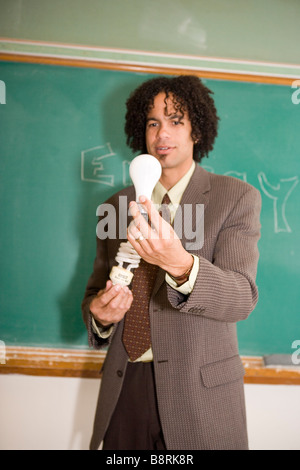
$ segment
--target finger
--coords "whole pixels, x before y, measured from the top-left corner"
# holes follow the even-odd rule
[[[130,289],[127,299],[126,307],[125,308],[127,312],[131,306],[131,305],[133,301],[133,295],[131,290]]]
[[[131,290],[127,288],[128,289],[126,293],[125,291],[125,295],[119,306],[120,306],[120,310],[121,309],[125,311],[126,311],[130,308],[133,298],[133,296]]]
[[[141,195],[140,200],[147,211],[151,224],[154,233],[157,234],[157,238],[168,240],[172,240],[177,237],[171,224],[170,217],[170,211],[165,215],[165,219],[161,214],[161,211],[163,206],[161,206],[160,211],[158,211],[152,201],[148,199]]]
[[[148,216],[148,212],[146,212],[146,217],[142,215],[136,202],[132,201],[129,206],[130,208],[130,212],[133,217],[133,224],[142,235],[145,239],[149,240],[150,239],[157,239],[158,235],[156,231],[152,229],[147,219],[151,220]],[[133,231],[134,235],[134,238],[138,239],[140,235],[135,231]]]
[[[109,291],[113,286],[113,284],[111,280],[109,278],[106,282],[105,288],[100,290],[100,292],[99,290],[97,296],[99,296],[105,292]]]
[[[104,307],[108,305],[111,301],[111,300],[117,296],[121,289],[121,286],[119,285],[113,285],[112,282],[110,288],[109,286],[108,288],[106,284],[106,288],[103,292],[103,290],[98,293],[98,298],[101,305],[102,306]]]
[[[130,215],[132,216],[134,220],[137,220],[141,215],[141,213],[138,205],[135,201],[131,201],[129,204]]]
[[[128,231],[135,240],[143,239],[144,238],[142,234],[138,228],[135,224],[132,220],[128,227]]]
[[[129,235],[130,233],[130,243],[132,243],[133,238],[134,242],[139,244],[141,248],[147,251],[148,251],[149,245],[148,247],[148,242],[153,238],[157,238],[157,234],[153,233],[152,232],[150,226],[146,230],[146,234],[144,228],[138,229],[133,222],[129,225],[128,230]]]
[[[127,297],[129,294],[129,290],[127,286],[123,286],[125,287],[121,288],[117,296],[114,297],[107,306],[108,309],[121,310],[123,310],[125,307],[127,303]]]
[[[106,286],[105,290],[108,291],[113,285],[112,281],[109,279],[108,281],[107,279]]]
[[[142,241],[137,241],[133,235],[127,229],[127,236],[128,240],[136,252],[143,258],[145,254],[142,244]]]
[[[148,220],[148,214],[144,210],[143,214],[140,209],[141,209],[140,205],[138,205],[135,201],[131,201],[129,205],[130,214],[132,215],[134,224],[140,229],[141,225],[145,228],[149,227]]]
[[[153,229],[152,231],[157,234],[155,238],[162,238],[162,234],[164,225],[166,224],[168,225],[161,216],[159,212],[156,208],[152,201],[148,199],[144,196],[140,196],[140,201],[147,212],[151,225]]]

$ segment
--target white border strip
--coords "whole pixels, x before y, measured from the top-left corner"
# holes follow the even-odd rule
[[[290,79],[294,80],[300,77],[300,65],[274,63],[244,60],[188,55],[180,55],[169,53],[165,53],[144,51],[121,49],[107,48],[69,44],[65,44],[3,38],[0,37],[0,52],[13,55],[20,55],[24,56],[52,58],[71,60],[78,60],[97,63],[104,63],[119,64],[131,66],[150,67],[158,68],[188,70],[237,75],[242,75]],[[74,55],[65,53],[69,50],[82,51],[82,55]],[[18,46],[28,46],[32,50],[18,50]],[[49,53],[38,50],[43,47],[52,48]],[[155,58],[166,58],[166,63],[155,61]],[[87,51],[100,55],[98,56],[90,56],[83,53]],[[142,59],[145,57],[153,57],[153,60],[148,62]],[[140,60],[130,60],[134,56],[140,56]],[[10,49],[9,45],[16,44],[15,48]],[[193,65],[187,61],[198,62],[198,64]],[[228,68],[223,68],[222,64],[229,64]],[[109,57],[100,54],[112,54]],[[211,63],[211,67],[207,66],[207,63]],[[250,71],[247,67],[247,65],[251,67]],[[258,68],[253,71],[253,67]]]
[[[70,60],[77,60],[108,63],[129,65],[147,67],[147,66],[160,68],[171,69],[176,68],[176,69],[201,71],[212,72],[216,72],[228,74],[234,74],[254,76],[260,76],[284,78],[297,79],[299,75],[289,74],[285,74],[266,72],[251,71],[247,70],[229,69],[216,68],[212,67],[195,66],[179,64],[166,64],[151,62],[134,61],[114,59],[103,58],[84,56],[80,56],[60,54],[42,53],[9,51],[10,54],[37,57],[45,57]],[[1,52],[8,53],[8,51],[0,51]]]
[[[184,60],[186,60],[216,62],[231,64],[250,65],[261,67],[275,67],[300,69],[300,65],[276,62],[270,62],[224,58],[201,56],[159,52],[155,52],[139,50],[129,49],[107,48],[95,46],[89,46],[51,42],[31,41],[27,40],[9,39],[0,37],[0,43],[4,42],[8,44],[14,44],[29,45],[35,47],[52,47],[64,49],[70,49],[88,51],[100,52],[125,55],[137,55],[144,56],[163,57]],[[85,59],[88,57],[84,56],[81,58]],[[60,54],[56,57],[62,57]]]

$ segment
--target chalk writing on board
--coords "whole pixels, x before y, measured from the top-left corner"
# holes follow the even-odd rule
[[[115,154],[112,150],[110,143],[106,143],[105,145],[96,147],[82,151],[81,154],[81,180],[86,181],[99,183],[104,184],[110,186],[114,186],[115,178],[113,174],[107,174],[106,171],[109,170],[109,164],[108,162],[111,157],[115,156]]]
[[[266,176],[263,172],[259,172],[258,177],[259,183],[262,190],[266,196],[273,200],[274,222],[274,233],[285,232],[292,232],[291,228],[288,223],[286,217],[286,205],[289,197],[299,181],[299,178],[296,176],[290,178],[284,179],[280,179],[278,184],[274,186],[269,183]]]
[[[285,232],[293,232],[286,218],[286,208],[287,202],[292,192],[299,182],[299,177],[295,176],[288,178],[281,178],[276,186],[270,184],[264,172],[261,172],[257,175],[260,187],[264,194],[269,198],[273,200],[274,226],[274,233]],[[232,170],[223,174],[226,175],[235,177],[247,182],[247,172],[239,172]],[[214,174],[214,170],[211,166],[205,165],[202,167]]]
[[[0,104],[6,104],[6,89],[5,82],[1,80],[0,81]]]
[[[274,233],[287,232],[293,232],[287,220],[286,213],[286,208],[287,202],[291,194],[299,182],[299,177],[295,176],[288,178],[281,178],[276,185],[272,185],[268,180],[264,172],[259,172],[257,176],[259,184],[261,190],[267,197],[273,201]],[[81,178],[83,181],[94,182],[110,186],[115,186],[115,175],[111,173],[109,162],[110,158],[116,155],[112,149],[110,143],[106,143],[105,145],[92,148],[81,152]],[[130,160],[122,160],[122,177],[123,187],[132,184],[129,174]],[[224,173],[224,175],[235,177],[247,182],[247,173],[230,170]],[[203,168],[210,172],[214,173],[214,168],[203,164]]]

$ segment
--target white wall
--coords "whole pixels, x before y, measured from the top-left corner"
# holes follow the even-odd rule
[[[16,375],[0,375],[0,450],[84,450],[88,448],[99,385],[99,380],[92,379],[35,377]],[[260,385],[245,385],[250,448],[254,450],[259,449],[264,450],[275,449],[300,450],[300,386]]]

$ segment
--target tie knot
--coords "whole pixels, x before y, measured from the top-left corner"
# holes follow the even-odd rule
[[[167,205],[170,204],[171,201],[167,193],[166,193],[163,198],[161,203],[162,205],[165,204]]]

